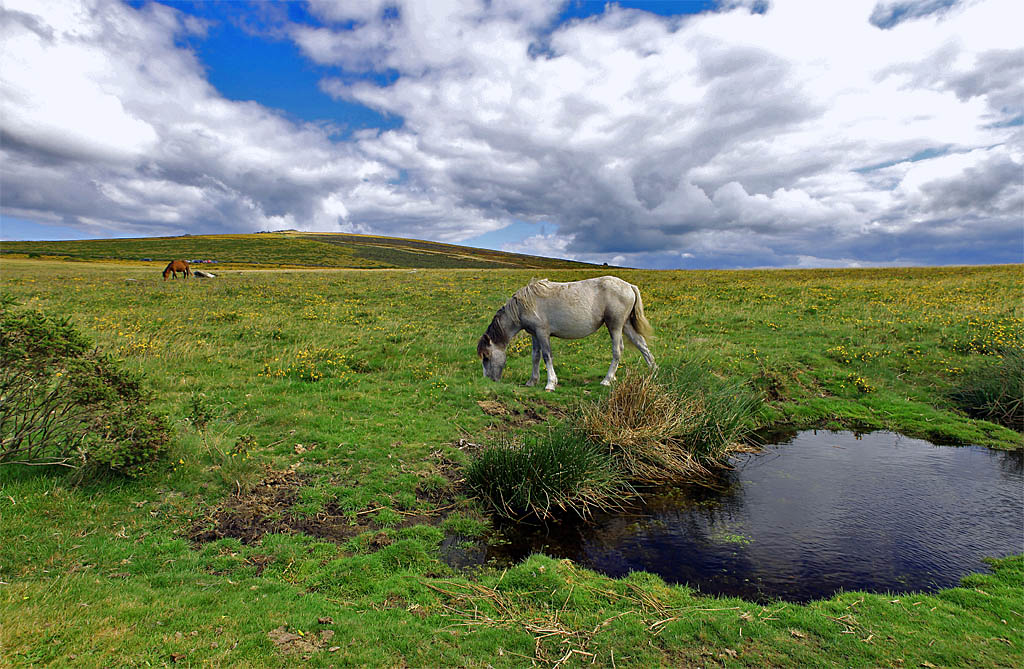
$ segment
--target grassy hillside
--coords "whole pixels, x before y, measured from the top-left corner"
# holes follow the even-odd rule
[[[579,268],[591,266],[585,263],[415,240],[347,234],[289,232],[275,233],[65,241],[7,241],[0,243],[0,253],[10,256],[30,256],[61,257],[74,260],[101,261],[105,260],[138,261],[148,258],[162,270],[165,263],[175,258],[216,260],[222,266],[373,268]]]
[[[176,430],[168,468],[142,481],[102,480],[74,488],[58,472],[0,465],[0,666],[118,666],[163,665],[284,666],[304,660],[314,666],[672,666],[1015,666],[1024,643],[1024,556],[996,561],[993,573],[971,575],[960,587],[929,594],[844,593],[805,605],[707,597],[645,573],[613,580],[540,555],[507,570],[460,573],[440,560],[443,545],[485,532],[491,522],[459,484],[469,442],[483,444],[505,429],[544,429],[544,423],[582,399],[599,397],[610,354],[607,335],[552,343],[560,385],[552,394],[522,385],[529,376],[530,342],[514,340],[503,383],[483,379],[474,345],[498,307],[537,272],[528,269],[224,272],[216,280],[164,282],[148,267],[0,258],[0,289],[32,307],[67,316],[122,363],[145,376]],[[765,422],[809,426],[886,428],[943,442],[1021,448],[1020,433],[960,413],[945,395],[965,374],[1024,342],[1021,266],[921,269],[698,272],[616,271],[639,286],[655,333],[650,347],[664,369],[701,356],[724,378],[746,381],[770,398]],[[270,243],[293,249],[347,248],[291,235],[269,235]],[[580,279],[608,269],[545,271],[552,280]],[[626,349],[622,368],[643,367],[636,350]],[[259,246],[264,235],[237,240]]]

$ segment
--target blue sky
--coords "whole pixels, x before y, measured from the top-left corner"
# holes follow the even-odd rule
[[[327,123],[337,126],[337,136],[348,138],[353,130],[367,128],[392,129],[401,125],[401,118],[385,115],[363,105],[331,98],[318,87],[324,77],[345,74],[338,68],[315,64],[306,59],[297,45],[283,36],[276,36],[273,23],[259,19],[258,14],[244,15],[237,2],[194,2],[184,3],[164,2],[180,11],[208,20],[211,24],[204,35],[189,35],[180,42],[194,51],[203,65],[209,81],[225,98],[238,101],[254,101],[269,108],[280,110],[294,120]],[[282,10],[291,20],[316,26],[317,20],[306,12],[301,2],[282,3]],[[354,76],[384,83],[394,78],[397,72],[370,75],[360,74]]]
[[[0,239],[64,239],[298,229],[392,235],[655,268],[866,266],[1024,261],[1024,108],[1024,51],[1012,26],[1024,21],[1024,9],[1010,0],[853,0],[838,4],[800,0],[696,2],[546,2],[527,0],[204,3],[74,0],[55,4],[10,0],[1,11],[5,66],[0,72]]]

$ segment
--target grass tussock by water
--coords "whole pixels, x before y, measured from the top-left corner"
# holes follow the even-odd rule
[[[481,452],[470,465],[466,477],[471,488],[496,514],[509,518],[532,516],[547,519],[564,511],[585,517],[591,510],[608,508],[632,489],[628,482],[648,484],[699,480],[708,474],[710,469],[723,463],[728,452],[738,445],[753,425],[762,401],[740,384],[730,384],[714,378],[703,364],[689,363],[678,369],[657,375],[628,372],[602,400],[582,405],[575,416],[541,436],[518,441],[506,436],[504,441]]]
[[[568,425],[560,425],[539,436],[527,436],[518,441],[511,437],[480,452],[466,470],[467,485],[498,515],[512,519],[531,517],[548,519],[560,513],[570,513],[585,517],[593,510],[614,508],[616,500],[633,492],[613,460],[600,448],[588,440],[580,430]]]
[[[627,372],[606,397],[581,409],[581,425],[591,440],[604,444],[633,480],[648,483],[678,482],[703,476],[711,466],[723,461],[728,451],[738,445],[754,426],[762,400],[741,385],[719,381],[700,363],[688,363],[676,369],[664,371],[659,375]]]
[[[950,399],[971,417],[987,420],[1003,425],[1019,432],[1024,432],[1024,348],[1008,348],[1000,351],[996,359],[987,361],[963,377],[960,382],[950,393]]]

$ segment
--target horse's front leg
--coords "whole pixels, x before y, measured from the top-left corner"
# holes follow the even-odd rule
[[[539,364],[542,356],[540,347],[537,337],[531,335],[532,345],[532,371],[531,376],[525,386],[531,387],[535,385],[539,379]]]
[[[550,344],[550,337],[546,334],[536,334],[535,339],[540,349],[541,355],[545,362],[547,373],[547,381],[545,387],[545,391],[553,391],[557,384],[558,380],[554,369]]]

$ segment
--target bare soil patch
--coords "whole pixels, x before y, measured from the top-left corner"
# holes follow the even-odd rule
[[[334,503],[327,503],[321,511],[314,515],[294,513],[292,507],[298,499],[300,489],[310,481],[311,476],[290,470],[279,471],[268,469],[263,478],[248,491],[238,490],[211,510],[189,530],[188,536],[194,543],[205,543],[225,538],[235,538],[247,545],[256,544],[266,534],[305,534],[338,543],[367,532],[378,532],[370,541],[370,546],[383,547],[392,541],[369,516],[380,508],[366,508],[355,513],[345,512]],[[425,503],[430,508],[406,509],[394,505],[404,519],[397,527],[440,523],[457,504],[451,503],[454,496],[452,478],[457,473],[457,464],[435,451],[435,457],[440,459],[438,471],[449,482],[447,487],[425,490],[417,487],[416,494],[418,500]]]
[[[359,527],[350,527],[346,518],[325,513],[310,517],[293,514],[291,509],[298,497],[298,491],[308,478],[294,471],[277,471],[269,470],[261,481],[248,491],[237,491],[215,508],[202,520],[195,525],[189,535],[194,542],[203,543],[229,537],[238,539],[244,544],[256,543],[266,533],[283,533],[292,534],[301,532],[335,541],[341,541],[357,534],[361,531]]]
[[[283,625],[267,633],[270,639],[280,651],[290,654],[301,654],[307,658],[313,653],[328,646],[335,634],[334,630],[321,630],[317,634],[301,635],[287,631],[287,626]],[[336,650],[337,646],[332,648]]]
[[[528,404],[521,408],[512,406],[495,399],[488,400],[478,400],[477,404],[485,414],[499,419],[504,424],[511,427],[522,427],[539,424],[547,421],[549,417],[559,418],[565,416],[565,410],[556,404],[540,399],[531,399]]]

